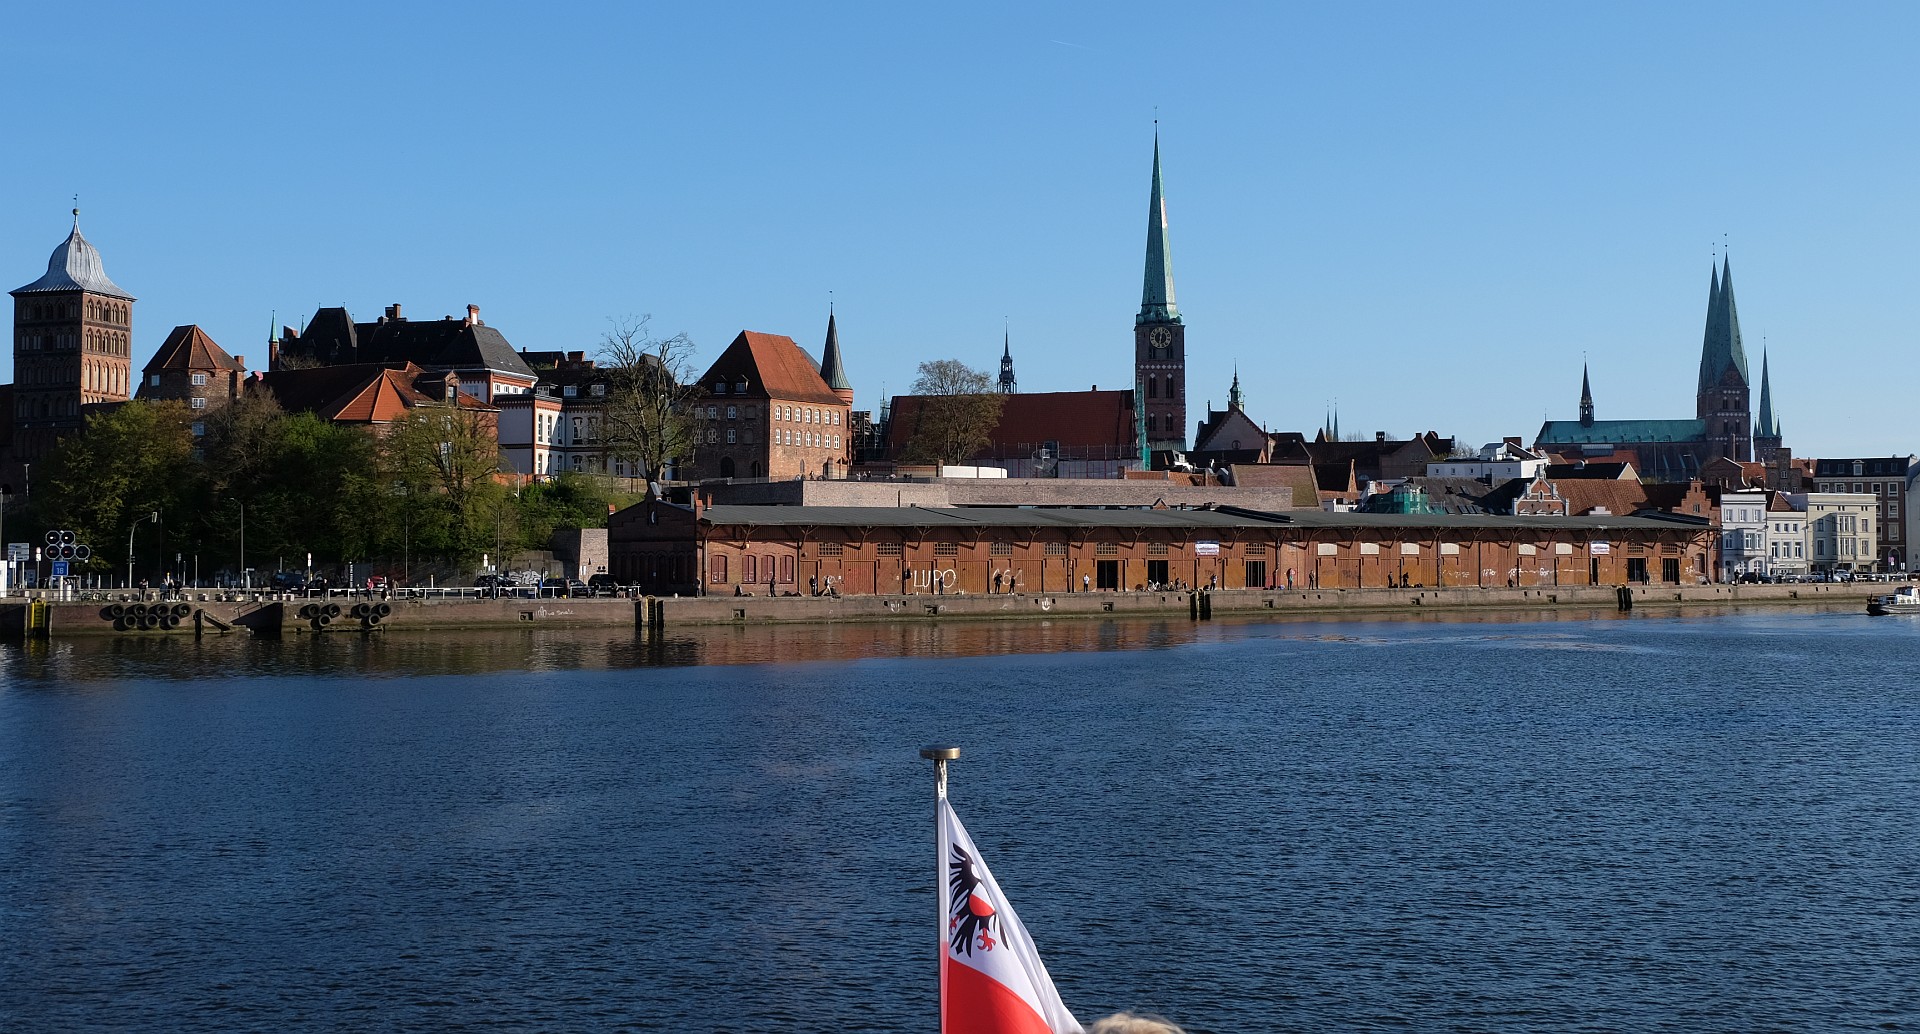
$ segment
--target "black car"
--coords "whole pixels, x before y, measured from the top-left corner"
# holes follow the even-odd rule
[[[589,577],[586,583],[592,595],[601,596],[618,596],[623,587],[608,573],[598,573]]]
[[[583,598],[589,596],[591,593],[586,583],[574,578],[547,578],[542,581],[539,588],[539,596],[551,598]]]

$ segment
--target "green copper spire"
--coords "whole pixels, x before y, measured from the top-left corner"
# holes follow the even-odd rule
[[[1748,364],[1743,350],[1730,271],[1730,260],[1723,260],[1722,269],[1715,271],[1711,294],[1699,378],[1698,390],[1703,393],[1720,384],[1729,364],[1737,370],[1742,384],[1751,384]]]
[[[1167,239],[1167,223],[1158,138],[1156,129],[1154,144],[1154,153],[1142,305],[1136,324],[1159,322],[1182,322],[1176,305],[1171,263],[1170,246]]]
[[[1228,397],[1228,404],[1229,410],[1244,410],[1244,398],[1238,376],[1236,363],[1233,378]]]
[[[1763,350],[1763,366],[1757,423],[1754,433],[1754,438],[1781,438],[1778,421],[1771,402],[1768,363],[1767,355]]]

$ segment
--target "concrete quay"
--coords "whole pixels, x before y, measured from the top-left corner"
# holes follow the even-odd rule
[[[1134,617],[1203,619],[1266,614],[1373,614],[1435,610],[1624,609],[1630,606],[1820,605],[1863,604],[1879,586],[1811,583],[1786,585],[1586,586],[1575,587],[1243,590],[972,595],[537,599],[434,599],[228,600],[195,597],[168,602],[160,620],[141,620],[130,601],[0,601],[0,637],[117,636],[249,634],[264,637],[540,627],[648,629],[747,624]],[[161,601],[146,601],[146,614],[162,606]]]

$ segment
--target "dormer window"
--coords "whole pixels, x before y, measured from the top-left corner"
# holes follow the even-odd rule
[[[727,393],[728,389],[726,381],[722,380],[715,383],[714,390],[714,394],[719,395],[723,395]]]
[[[735,391],[736,394],[744,394],[747,390],[747,383],[746,378],[741,377],[736,380]]]
[[[573,398],[578,396],[578,386],[574,385],[567,385],[563,387],[563,396],[567,398]]]
[[[590,394],[594,396],[604,396],[605,392],[605,384],[597,383],[590,386]]]

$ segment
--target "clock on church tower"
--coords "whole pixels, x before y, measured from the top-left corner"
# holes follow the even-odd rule
[[[1186,450],[1185,371],[1185,327],[1175,301],[1158,141],[1156,133],[1142,303],[1135,320],[1135,363],[1136,405],[1143,409],[1148,446],[1155,451]]]

